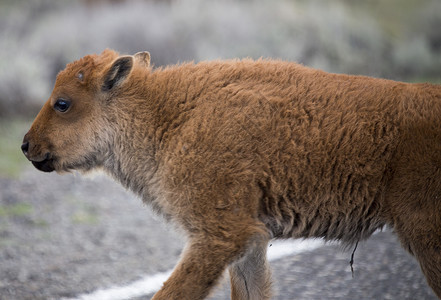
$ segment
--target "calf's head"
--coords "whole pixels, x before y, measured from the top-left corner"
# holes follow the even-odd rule
[[[30,129],[24,137],[21,148],[23,152],[36,168],[44,172],[77,170],[86,171],[98,166],[102,163],[112,139],[111,123],[114,118],[110,112],[111,103],[119,94],[126,84],[135,65],[139,67],[148,67],[150,60],[150,55],[146,52],[138,53],[133,56],[119,56],[115,51],[106,50],[99,55],[90,55],[67,65],[65,69],[58,74],[52,94],[44,105],[34,121]]]

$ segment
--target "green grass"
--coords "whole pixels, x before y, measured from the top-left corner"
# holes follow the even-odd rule
[[[24,134],[26,133],[30,126],[31,122],[22,120],[0,120],[0,176],[16,178],[24,167],[25,165],[29,164],[22,152],[20,148]]]
[[[0,208],[0,215],[1,217],[5,217],[24,216],[29,214],[32,212],[33,208],[30,204],[24,203],[17,203],[19,204],[7,205],[1,205]]]
[[[95,213],[90,212],[86,211],[80,211],[71,216],[71,220],[74,224],[93,225],[98,223],[99,219],[97,214]]]
[[[85,203],[81,203],[76,197],[71,194],[65,196],[63,201],[72,205],[76,205],[70,218],[72,223],[76,224],[89,225],[93,225],[99,223],[99,216],[97,212],[96,208],[95,208],[89,204]]]

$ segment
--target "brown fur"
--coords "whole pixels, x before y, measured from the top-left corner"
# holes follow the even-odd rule
[[[409,84],[365,77],[331,74],[287,62],[268,60],[238,60],[191,63],[152,70],[149,65],[150,56],[146,54],[119,57],[117,53],[107,50],[100,55],[88,56],[67,66],[58,76],[53,92],[25,137],[25,154],[40,170],[64,172],[74,169],[85,171],[100,167],[139,196],[166,218],[178,224],[188,233],[188,244],[176,269],[153,299],[204,299],[227,267],[231,271],[232,299],[268,299],[270,295],[270,276],[265,256],[268,241],[273,238],[318,237],[350,244],[368,237],[378,228],[389,225],[395,230],[404,247],[414,254],[435,293],[441,297],[441,86],[426,84]],[[60,97],[71,100],[71,108],[65,113],[54,111],[53,104]]]

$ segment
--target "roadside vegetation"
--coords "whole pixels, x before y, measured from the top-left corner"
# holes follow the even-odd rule
[[[19,118],[15,118],[11,120],[5,119],[0,120],[0,178],[3,177],[17,178],[25,165],[29,164],[29,163],[21,152],[20,147],[23,137],[32,121]],[[0,216],[2,216],[2,211],[0,206]]]

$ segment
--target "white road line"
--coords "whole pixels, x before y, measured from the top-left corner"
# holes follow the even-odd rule
[[[91,293],[78,296],[77,298],[69,299],[72,300],[120,300],[133,298],[151,294],[159,290],[163,283],[171,274],[172,270],[165,272],[157,273],[153,275],[148,275],[128,285],[124,286],[119,286],[113,287],[106,289],[101,289]]]
[[[163,283],[171,274],[172,270],[169,271],[148,275],[128,285],[122,286],[117,286],[106,289],[101,289],[89,294],[78,295],[78,297],[69,299],[65,298],[64,300],[121,300],[148,295],[153,293],[160,289]],[[273,261],[288,256],[314,250],[326,244],[321,240],[306,240],[302,241],[298,240],[287,240],[285,241],[276,241],[272,243],[268,250],[268,260]]]
[[[276,241],[272,243],[268,250],[267,255],[269,261],[277,260],[287,256],[298,254],[304,252],[311,251],[325,245],[325,241],[318,239],[309,239],[307,240],[286,240]]]

